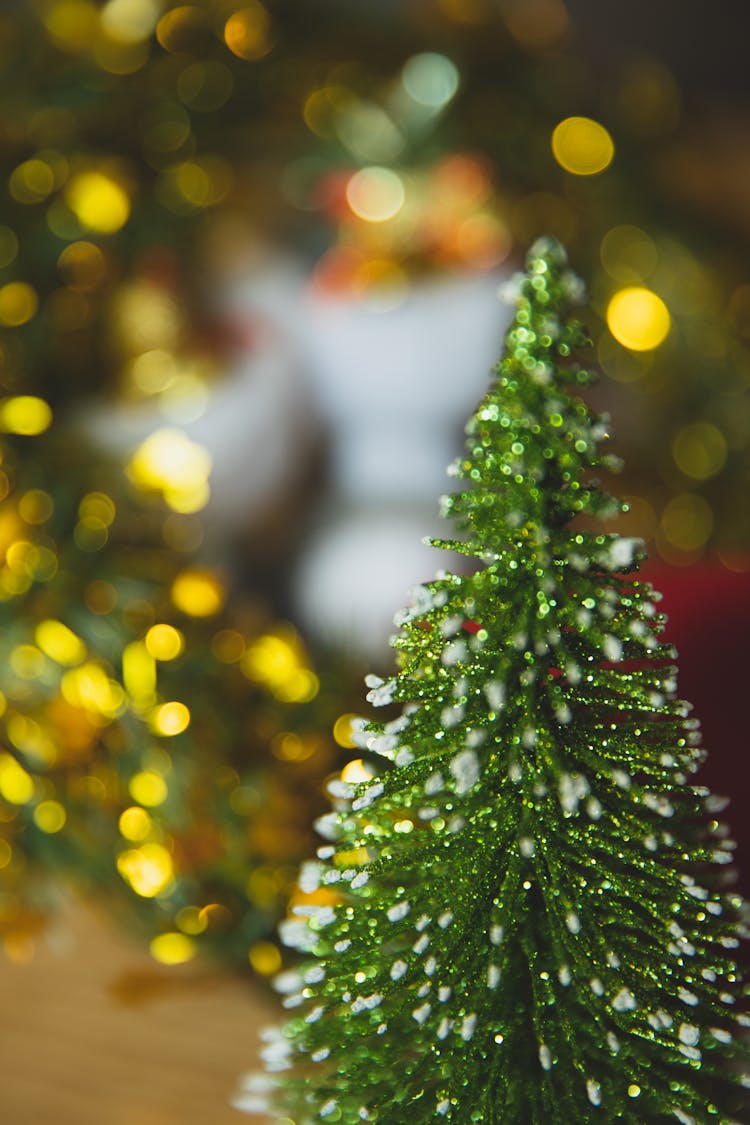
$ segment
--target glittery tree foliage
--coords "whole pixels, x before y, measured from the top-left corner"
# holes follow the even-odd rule
[[[635,1123],[747,1121],[742,974],[733,959],[744,933],[739,896],[727,890],[731,845],[715,816],[722,803],[689,780],[703,759],[696,722],[675,695],[674,652],[658,638],[663,624],[650,586],[636,579],[639,543],[597,530],[595,521],[621,508],[597,486],[591,471],[611,468],[605,425],[575,393],[592,379],[576,360],[588,341],[569,311],[582,289],[558,244],[543,240],[530,253],[505,351],[491,388],[469,424],[466,455],[451,470],[466,486],[443,501],[460,537],[437,544],[467,557],[476,567],[442,574],[416,591],[412,606],[397,617],[400,669],[391,680],[370,679],[372,704],[402,704],[398,718],[362,727],[362,745],[389,766],[359,784],[332,783],[337,808],[318,823],[328,842],[302,871],[302,886],[328,890],[330,905],[304,906],[282,926],[282,938],[306,957],[277,981],[292,1020],[265,1038],[268,1075],[249,1080],[242,1102],[252,1112],[273,1108],[296,1125],[318,1122],[500,1124],[619,1121]]]

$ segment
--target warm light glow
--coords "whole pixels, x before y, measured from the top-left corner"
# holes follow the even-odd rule
[[[338,745],[348,749],[354,748],[356,744],[353,740],[352,735],[352,723],[358,717],[352,713],[344,713],[334,722],[333,731],[334,738]]]
[[[98,524],[109,527],[115,519],[116,509],[114,502],[107,494],[99,492],[92,492],[85,495],[79,505],[78,512],[80,520],[85,523],[94,521]]]
[[[141,488],[161,491],[170,507],[179,512],[188,513],[198,511],[207,503],[210,493],[208,482],[211,466],[211,457],[204,447],[192,441],[181,431],[172,429],[160,429],[149,436],[136,451],[126,468],[128,476]]]
[[[696,422],[684,426],[675,436],[672,443],[673,458],[679,469],[687,476],[697,480],[707,480],[719,473],[725,465],[728,453],[727,441],[721,431],[710,422]]]
[[[38,308],[38,297],[32,286],[24,282],[10,282],[0,288],[0,325],[11,327],[17,327],[26,323],[34,317]]]
[[[319,682],[316,676],[305,666],[303,654],[298,639],[292,630],[281,630],[262,636],[249,645],[242,660],[243,671],[251,679],[266,686],[280,701],[300,703],[309,701],[317,694]]]
[[[175,606],[183,612],[195,617],[208,617],[216,614],[222,609],[225,598],[225,589],[216,575],[208,571],[194,570],[187,570],[176,576],[171,589],[171,598]]]
[[[126,645],[122,654],[122,663],[123,683],[127,692],[137,707],[142,707],[148,706],[153,702],[157,683],[156,663],[154,658],[143,642],[137,641]]]
[[[145,647],[155,660],[170,661],[180,655],[184,647],[184,638],[180,631],[168,624],[156,624],[150,628],[145,637]]]
[[[279,972],[282,966],[282,960],[280,952],[276,946],[269,942],[261,941],[254,944],[250,949],[248,954],[250,963],[254,971],[264,976],[272,976]]]
[[[612,228],[603,236],[600,247],[600,258],[605,270],[618,282],[625,284],[645,281],[658,265],[658,252],[654,241],[646,232],[632,225],[624,224]]]
[[[18,511],[24,521],[29,524],[42,524],[48,520],[53,513],[54,505],[51,496],[43,490],[35,489],[30,489],[19,499]]]
[[[108,0],[101,12],[101,23],[106,32],[121,43],[136,43],[149,37],[156,26],[160,13],[160,5],[157,0]]]
[[[87,651],[86,646],[77,635],[64,624],[56,620],[45,620],[38,625],[35,631],[35,641],[38,647],[50,658],[60,664],[69,666],[78,664],[85,659]]]
[[[44,23],[50,35],[64,47],[70,50],[79,51],[88,47],[95,37],[99,28],[99,14],[95,5],[88,0],[59,0],[59,2],[48,6],[44,14]]]
[[[68,817],[64,808],[59,802],[52,800],[44,800],[34,808],[33,819],[40,830],[48,834],[55,834],[63,828]]]
[[[156,807],[164,803],[168,795],[167,783],[161,775],[152,771],[143,771],[133,775],[128,784],[129,791],[134,800],[144,807]]]
[[[454,63],[444,55],[431,52],[426,52],[411,57],[403,67],[402,80],[407,93],[419,104],[432,109],[439,109],[446,105],[456,94],[459,83],[459,72]]]
[[[374,776],[373,770],[360,759],[355,759],[346,764],[341,773],[341,780],[347,783],[355,784],[366,781]]]
[[[180,908],[175,917],[175,921],[179,929],[186,934],[195,935],[199,934],[205,931],[208,925],[208,915],[200,908],[193,905]]]
[[[263,4],[256,0],[249,4],[246,0],[246,5],[228,18],[224,30],[224,38],[229,49],[240,58],[252,61],[265,57],[272,49],[271,25],[269,15]]]
[[[372,166],[360,170],[351,177],[346,186],[346,199],[353,213],[363,220],[374,223],[387,221],[397,214],[405,202],[405,190],[401,178],[388,168]]]
[[[48,163],[35,157],[17,166],[12,173],[9,180],[9,191],[12,197],[21,203],[32,204],[44,200],[55,189],[55,176],[53,170]]]
[[[52,421],[52,412],[48,404],[41,398],[23,395],[0,400],[0,431],[27,436],[33,436],[41,433],[48,429]]]
[[[172,858],[168,850],[160,844],[148,843],[139,848],[127,850],[117,857],[117,868],[122,877],[138,895],[148,898],[154,897],[166,888],[172,879],[174,870]]]
[[[131,806],[124,810],[119,819],[118,824],[120,832],[125,838],[132,842],[143,842],[148,836],[152,827],[152,821],[150,815],[142,808],[135,806]]]
[[[150,942],[150,952],[152,957],[159,962],[168,965],[174,965],[188,962],[195,954],[195,944],[187,935],[177,932],[168,932],[157,936]]]
[[[18,252],[18,239],[14,231],[6,225],[0,225],[0,268],[4,268],[12,263],[16,257]]]
[[[0,795],[11,804],[20,805],[29,803],[34,795],[34,783],[31,777],[12,756],[6,753],[0,753]]]
[[[637,287],[622,289],[613,296],[608,305],[606,316],[608,326],[611,333],[620,344],[634,351],[644,351],[656,348],[663,342],[670,330],[671,320],[669,312],[663,300],[649,289]]]
[[[608,167],[614,156],[614,144],[608,131],[599,123],[587,117],[574,116],[565,119],[556,126],[552,135],[552,149],[556,160],[566,171],[583,176],[598,174]]]
[[[79,667],[65,673],[61,681],[61,691],[67,702],[74,706],[78,706],[109,719],[117,717],[124,709],[126,702],[126,695],[119,683],[110,679],[100,665],[92,661],[88,661]]]
[[[668,543],[679,550],[689,552],[699,550],[704,547],[713,529],[713,515],[711,507],[703,497],[687,492],[673,497],[666,505],[661,517],[661,530]]]
[[[180,734],[189,726],[191,717],[189,709],[184,703],[177,701],[170,701],[156,708],[151,717],[151,726],[156,733],[166,737],[170,737]]]
[[[107,264],[101,249],[92,242],[80,240],[67,246],[60,254],[57,263],[62,277],[70,287],[83,292],[88,292],[97,288],[106,277]]]
[[[130,200],[124,188],[112,177],[101,171],[88,171],[76,174],[66,186],[65,193],[66,201],[82,226],[92,231],[103,234],[111,234],[121,229],[128,220],[130,213]]]

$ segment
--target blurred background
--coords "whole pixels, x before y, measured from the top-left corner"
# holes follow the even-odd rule
[[[602,376],[592,401],[610,414],[625,470],[615,487],[631,504],[620,530],[644,537],[680,656],[680,691],[695,704],[711,755],[702,779],[731,797],[740,868],[750,869],[745,803],[750,795],[745,699],[750,598],[750,94],[745,57],[746,4],[724,0],[720,14],[696,0],[597,4],[589,0],[109,0],[6,0],[0,14],[0,939],[4,952],[0,1064],[10,1125],[44,1120],[152,1125],[219,1117],[238,1066],[223,1029],[247,1024],[247,1061],[264,981],[282,965],[272,934],[294,891],[296,863],[313,849],[312,819],[327,806],[323,783],[334,772],[362,776],[350,736],[365,670],[387,671],[392,614],[441,561],[420,539],[435,531],[445,466],[461,448],[463,424],[483,392],[510,314],[501,294],[538,234],[561,237],[589,291],[586,315]],[[61,1054],[61,1025],[80,1056],[108,1058],[100,1083]],[[215,1084],[201,1091],[175,1078],[185,1067]],[[168,1028],[154,1038],[155,1005],[164,1004]],[[134,1086],[133,1070],[147,1061],[156,1076]],[[228,988],[226,974],[238,972],[256,983]]]

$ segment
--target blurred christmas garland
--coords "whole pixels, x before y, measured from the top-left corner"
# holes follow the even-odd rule
[[[181,959],[201,944],[272,973],[276,955],[262,939],[288,891],[290,866],[303,853],[318,781],[335,765],[331,725],[346,709],[348,677],[316,695],[300,639],[259,600],[248,614],[194,555],[209,473],[196,452],[183,479],[155,480],[143,448],[129,462],[132,481],[70,436],[78,407],[95,395],[165,404],[210,384],[219,354],[209,307],[212,288],[259,229],[264,240],[301,248],[313,268],[311,283],[364,298],[385,293],[392,304],[426,271],[495,268],[542,230],[562,236],[593,281],[592,310],[603,322],[598,353],[621,416],[638,415],[629,433],[631,524],[672,561],[690,562],[712,547],[728,565],[744,565],[750,530],[744,495],[749,482],[750,291],[738,232],[715,223],[702,226],[680,194],[680,94],[672,75],[657,60],[642,59],[612,73],[602,94],[579,58],[563,0],[430,0],[397,4],[240,0],[178,4],[147,0],[41,0],[6,8],[0,16],[3,200],[0,235],[0,428],[4,437],[0,524],[4,727],[0,774],[0,926],[9,949],[21,957],[38,922],[52,877],[70,874],[121,902],[138,901],[162,959]]]

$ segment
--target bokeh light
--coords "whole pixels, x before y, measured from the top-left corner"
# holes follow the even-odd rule
[[[433,109],[443,108],[455,96],[459,85],[459,73],[455,64],[446,56],[432,52],[426,52],[411,57],[403,67],[402,78],[405,89],[413,99],[421,105]]]
[[[620,344],[634,351],[647,351],[658,347],[665,339],[670,331],[671,319],[668,309],[663,300],[651,290],[640,287],[630,287],[621,290],[613,296],[608,305],[606,314],[607,324],[611,333]]]
[[[588,117],[573,116],[565,119],[556,126],[552,135],[552,150],[556,160],[566,171],[581,176],[595,175],[604,171],[611,163],[614,157],[614,144],[608,130],[598,122]]]
[[[231,15],[224,26],[224,39],[230,50],[240,58],[252,61],[264,58],[272,50],[273,42],[269,12],[259,0],[254,0]]]
[[[97,169],[79,173],[72,178],[66,187],[65,192],[66,201],[83,227],[99,234],[111,234],[120,230],[129,219],[131,206],[129,197],[123,186],[109,174]]]
[[[168,932],[157,936],[150,942],[150,951],[153,958],[159,962],[168,965],[176,965],[187,962],[194,957],[196,951],[194,942],[187,935],[177,932]]]
[[[166,428],[152,433],[139,447],[129,462],[126,470],[131,480],[142,488],[161,491],[167,503],[176,511],[185,513],[199,511],[208,501],[210,494],[208,480],[211,469],[211,458],[205,448],[189,439],[182,431]]]
[[[46,401],[35,396],[22,395],[0,400],[0,431],[28,436],[35,436],[47,430],[52,422],[52,411]]]
[[[184,613],[197,618],[213,616],[221,610],[225,602],[226,592],[223,584],[215,573],[204,570],[190,569],[182,572],[175,579],[171,588],[171,598],[174,605]]]
[[[371,166],[360,170],[351,177],[346,188],[346,199],[353,213],[359,218],[372,223],[381,223],[393,218],[403,206],[405,201],[405,188],[401,177],[386,167]]]
[[[138,895],[145,898],[154,897],[167,888],[173,876],[174,868],[171,854],[163,845],[156,843],[144,843],[140,848],[123,851],[117,858],[117,868],[120,874]]]
[[[26,323],[32,319],[36,313],[39,305],[38,297],[33,287],[25,282],[10,282],[0,288],[0,325],[8,327],[17,327]]]
[[[717,475],[723,468],[726,462],[728,451],[726,438],[718,427],[710,422],[698,421],[682,427],[674,437],[672,443],[672,452],[675,463],[685,475],[699,481],[707,480]]]

